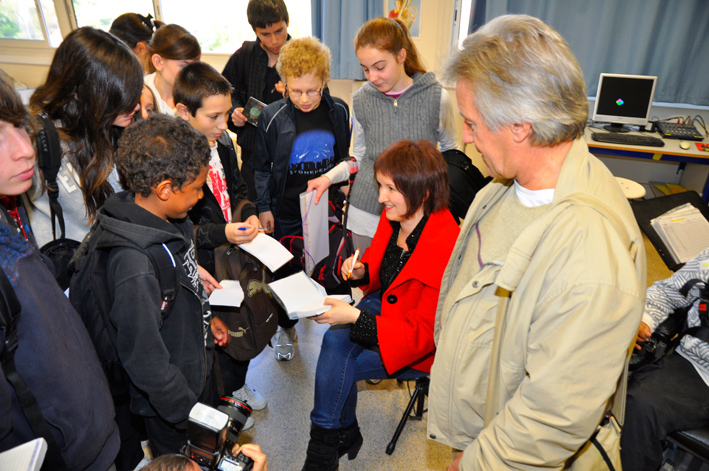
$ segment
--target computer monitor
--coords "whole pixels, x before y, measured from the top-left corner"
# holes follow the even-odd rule
[[[645,76],[601,73],[599,81],[593,115],[593,122],[607,122],[612,123],[603,128],[613,132],[627,132],[631,129],[623,125],[630,125],[645,126],[650,116],[657,78],[653,76]]]

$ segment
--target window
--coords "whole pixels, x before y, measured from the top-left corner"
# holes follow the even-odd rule
[[[173,23],[183,26],[199,40],[203,52],[230,54],[240,47],[244,40],[253,40],[255,36],[246,16],[247,0],[123,0],[119,2],[108,2],[104,0],[72,0],[77,23],[79,27],[88,25],[108,30],[114,18],[126,12],[135,12],[145,15],[149,13],[168,24]],[[312,36],[311,17],[311,0],[286,0],[290,18],[289,32],[293,37]]]
[[[61,42],[62,38],[56,14],[52,0],[40,0],[39,9],[33,0],[3,0],[0,4],[0,38],[44,42],[46,32],[46,38],[51,46],[56,46]]]

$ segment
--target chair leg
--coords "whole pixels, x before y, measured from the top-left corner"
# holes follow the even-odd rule
[[[391,455],[395,450],[397,442],[405,426],[408,419],[417,420],[421,420],[423,415],[424,409],[423,410],[425,397],[428,393],[429,377],[417,379],[415,388],[411,398],[399,423],[392,439],[386,448],[386,454]],[[415,404],[417,407],[415,416],[411,416],[411,412]]]

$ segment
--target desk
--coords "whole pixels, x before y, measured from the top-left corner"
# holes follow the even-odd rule
[[[689,150],[684,150],[679,147],[680,140],[672,139],[664,139],[665,147],[634,146],[622,144],[598,142],[593,140],[591,136],[591,132],[599,132],[604,133],[609,132],[602,129],[598,129],[586,127],[584,137],[588,145],[590,152],[595,154],[595,151],[601,151],[604,156],[615,157],[622,157],[669,162],[677,162],[683,167],[688,163],[709,165],[709,152],[699,151],[693,141],[688,141],[692,144]],[[709,177],[704,185],[702,197],[705,201],[709,201]],[[658,138],[659,134],[651,134],[645,133],[645,135],[651,135]]]

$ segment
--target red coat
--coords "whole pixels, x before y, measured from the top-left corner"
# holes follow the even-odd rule
[[[377,332],[380,350],[384,365],[389,375],[406,366],[429,373],[433,361],[435,347],[433,335],[435,315],[443,273],[451,254],[460,230],[450,212],[445,209],[430,215],[417,244],[405,266],[382,296],[382,306],[381,315],[377,317]],[[370,284],[360,288],[370,293],[381,288],[379,273],[382,260],[393,231],[390,223],[383,212],[373,241],[362,258],[362,263],[368,263]]]

